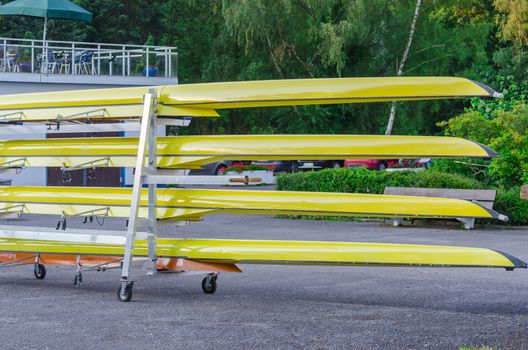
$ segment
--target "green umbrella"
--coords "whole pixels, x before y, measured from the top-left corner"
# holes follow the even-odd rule
[[[63,19],[76,20],[90,22],[92,18],[92,14],[83,8],[67,0],[16,0],[0,6],[0,15],[15,15],[37,17],[44,18],[43,41],[44,60],[47,62],[48,58],[46,39],[48,18],[51,19]]]
[[[92,18],[92,14],[83,8],[67,0],[16,0],[0,6],[0,15],[15,15],[37,17],[45,18],[44,24],[43,41],[44,43],[46,39],[47,25],[48,19],[63,19],[76,20],[90,22]]]

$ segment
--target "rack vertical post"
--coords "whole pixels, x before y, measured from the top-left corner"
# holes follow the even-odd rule
[[[157,106],[156,91],[150,88],[149,93],[145,94],[138,147],[130,209],[122,267],[120,287],[118,291],[118,296],[121,301],[130,301],[132,297],[133,282],[130,278],[130,274],[134,251],[134,246],[138,224],[139,209],[141,204],[141,196],[144,173],[155,173],[157,166],[157,143],[156,136],[157,132],[156,117]],[[147,222],[149,257],[153,265],[151,270],[155,272],[157,230],[156,225],[157,220],[156,213],[156,184],[148,184],[148,212],[149,216]],[[148,150],[148,164],[145,168],[145,162]]]
[[[147,228],[148,250],[148,255],[151,266],[149,266],[149,274],[156,274],[157,248],[157,211],[156,207],[157,199],[157,183],[148,182],[148,215]],[[157,117],[156,110],[157,98],[155,95],[156,91],[154,90],[149,91],[153,96],[152,106],[153,106],[149,120],[149,126],[147,135],[148,139],[148,159],[147,174],[155,174],[157,171]]]

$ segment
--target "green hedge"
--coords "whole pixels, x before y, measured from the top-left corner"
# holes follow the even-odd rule
[[[360,168],[356,168],[328,169],[315,172],[304,172],[292,174],[279,175],[277,182],[277,190],[302,191],[329,192],[364,193],[382,194],[385,187],[414,187],[439,188],[482,189],[483,185],[476,180],[461,175],[428,171],[418,172],[392,172],[372,171],[360,166]]]
[[[487,188],[486,184],[462,175],[428,170],[421,172],[390,172],[372,171],[365,168],[351,168],[349,169],[330,169],[314,172],[308,172],[280,175],[277,180],[277,189],[287,191],[339,192],[352,193],[365,193],[382,194],[386,187],[413,187],[436,188],[473,189],[483,189]],[[509,224],[518,225],[528,225],[528,201],[520,199],[519,188],[507,189],[509,190],[498,189],[497,197],[494,208],[500,213],[506,215],[510,218]]]
[[[508,224],[515,225],[528,225],[528,200],[524,200],[520,198],[520,187],[514,187],[514,188],[502,190],[498,190],[497,197],[495,202],[494,209],[500,213],[508,216],[509,218]]]

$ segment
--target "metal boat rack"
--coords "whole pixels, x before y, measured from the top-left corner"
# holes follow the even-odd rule
[[[63,212],[55,229],[18,226],[0,226],[0,237],[27,239],[61,240],[80,243],[111,243],[124,245],[124,258],[109,263],[83,268],[80,262],[81,256],[77,256],[76,271],[74,285],[82,285],[82,271],[104,270],[112,268],[121,268],[121,278],[117,295],[120,301],[129,301],[132,297],[133,280],[131,272],[133,262],[147,262],[148,274],[156,274],[158,227],[163,226],[164,222],[158,223],[156,205],[157,184],[180,184],[184,185],[197,184],[215,185],[231,183],[254,184],[260,183],[261,179],[236,176],[187,176],[187,171],[162,169],[157,169],[157,139],[158,125],[188,126],[191,118],[158,118],[156,114],[157,106],[156,89],[150,89],[144,97],[142,114],[137,121],[115,122],[101,124],[83,123],[74,119],[86,114],[80,114],[58,120],[55,129],[48,127],[51,125],[38,125],[34,123],[0,126],[0,134],[13,133],[24,134],[74,132],[98,132],[139,130],[138,151],[136,160],[129,217],[126,231],[79,230],[66,229],[66,219],[74,217],[84,217],[85,222],[98,218],[108,216],[110,208],[103,207],[72,215]],[[36,278],[43,279],[47,273],[38,253],[19,260],[0,264],[0,268],[33,264]],[[134,244],[137,237],[148,240],[148,258],[134,258]],[[88,168],[110,166],[110,159],[106,158],[96,161],[62,168],[67,171]],[[0,211],[0,218],[18,218],[24,213],[25,205],[19,204]],[[139,218],[141,191],[144,185],[148,186],[148,218]],[[207,273],[202,283],[202,287],[207,294],[215,290],[218,272]],[[14,169],[18,172],[26,166],[26,159],[22,158],[11,164],[0,164],[0,171],[6,172]],[[75,123],[58,126],[64,119]],[[140,226],[146,231],[137,233]],[[173,223],[180,227],[182,222]]]

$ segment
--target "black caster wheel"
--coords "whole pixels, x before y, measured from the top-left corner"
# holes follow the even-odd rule
[[[123,302],[129,302],[132,298],[132,291],[133,285],[132,283],[128,283],[125,288],[124,293],[121,293],[121,291],[122,287],[120,286],[117,291],[117,295],[119,300]]]
[[[46,276],[46,269],[44,265],[42,264],[36,264],[34,270],[34,272],[35,278],[41,280],[45,278]]]
[[[211,276],[213,277],[207,276],[202,281],[202,288],[203,292],[207,294],[211,294],[215,293],[217,286],[217,276]]]
[[[75,276],[74,279],[73,285],[76,286],[81,286],[83,283],[82,274],[79,274]]]

